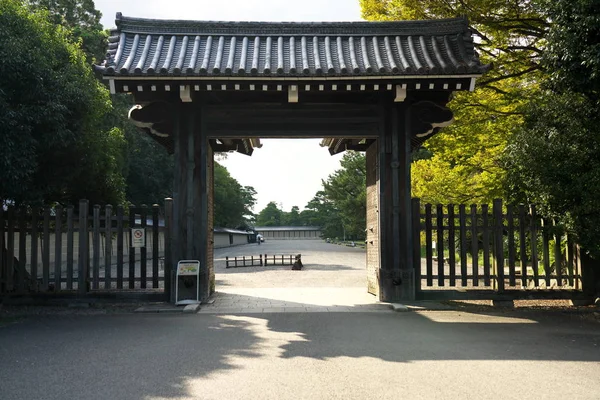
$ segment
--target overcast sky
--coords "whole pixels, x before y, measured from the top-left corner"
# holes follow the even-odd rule
[[[268,202],[274,201],[288,212],[293,205],[303,209],[321,187],[321,179],[325,179],[338,168],[341,155],[330,156],[327,149],[319,146],[320,139],[271,139],[262,141],[263,147],[255,150],[254,154],[250,157],[235,153],[230,153],[227,160],[221,162],[242,186],[253,186],[257,193],[257,202],[255,212],[262,210]],[[279,0],[151,0],[95,0],[95,5],[103,14],[102,22],[106,29],[115,27],[115,16],[118,11],[126,16],[148,18],[201,20],[245,21],[360,21],[360,11],[359,0],[305,0],[299,1]]]

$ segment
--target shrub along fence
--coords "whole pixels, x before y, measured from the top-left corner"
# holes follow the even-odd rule
[[[446,296],[442,293],[439,297],[457,297],[473,298],[487,290],[499,294],[516,290],[526,291],[527,295],[566,294],[581,291],[582,281],[579,248],[565,232],[564,227],[556,222],[539,216],[534,205],[503,205],[501,200],[495,200],[491,211],[488,205],[421,205],[419,199],[413,199],[413,216],[412,223],[414,235],[413,254],[418,298],[434,298],[436,292],[447,292]],[[463,294],[457,295],[457,290]]]
[[[158,205],[134,207],[93,206],[90,214],[88,200],[81,200],[77,210],[72,206],[65,208],[58,206],[51,208],[0,208],[0,247],[2,254],[0,261],[0,294],[51,293],[74,293],[81,295],[138,290],[168,294],[170,286],[169,237],[166,229],[169,223],[171,204],[169,199],[163,212]]]

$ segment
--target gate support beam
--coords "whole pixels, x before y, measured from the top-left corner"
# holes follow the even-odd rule
[[[202,129],[202,122],[201,110],[197,103],[181,103],[174,106],[174,153],[175,169],[173,201],[172,264],[175,268],[179,260],[199,260],[201,269],[200,274],[200,296],[204,301],[210,294],[210,284],[208,250],[208,165],[209,144],[208,140]]]
[[[411,153],[410,102],[383,105],[383,112],[382,137],[380,141],[380,170],[381,184],[380,188],[381,200],[380,226],[381,230],[381,264],[379,274],[380,300],[389,302],[398,301],[409,301],[415,299],[415,289],[412,256],[411,191],[410,171]]]

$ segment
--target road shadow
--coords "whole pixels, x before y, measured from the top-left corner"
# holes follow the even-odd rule
[[[0,328],[0,381],[3,387],[3,400],[30,398],[56,399],[85,397],[91,399],[122,398],[146,400],[161,398],[202,398],[203,382],[213,379],[235,385],[235,375],[250,374],[251,365],[263,366],[272,363],[292,368],[299,362],[322,362],[336,360],[379,360],[397,366],[419,362],[460,361],[555,361],[600,362],[600,325],[585,322],[563,314],[499,312],[491,310],[474,312],[424,312],[264,313],[250,314],[242,312],[197,315],[169,314],[41,317]],[[471,370],[469,376],[476,377],[479,371]],[[256,297],[248,296],[246,301],[257,301]],[[264,380],[275,379],[265,375]]]

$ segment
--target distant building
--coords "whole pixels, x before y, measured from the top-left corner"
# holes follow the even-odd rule
[[[254,233],[245,231],[225,228],[220,228],[218,227],[213,229],[214,233],[213,239],[214,241],[214,248],[219,248],[232,246],[246,244],[250,243],[250,238],[254,237]]]
[[[321,228],[316,226],[271,226],[267,227],[255,227],[254,230],[264,236],[265,241],[272,240],[315,240],[321,238]]]

